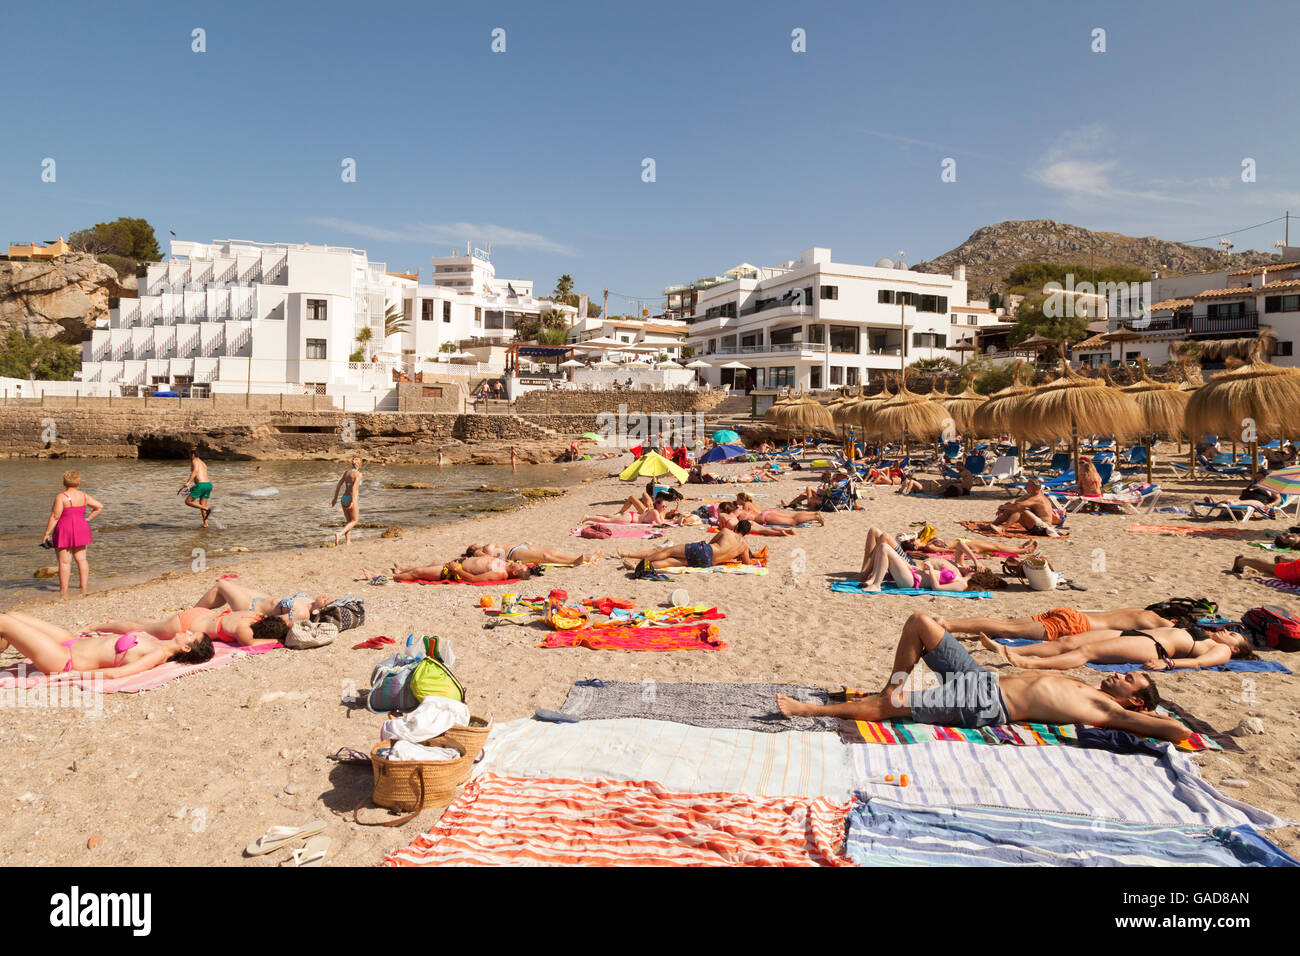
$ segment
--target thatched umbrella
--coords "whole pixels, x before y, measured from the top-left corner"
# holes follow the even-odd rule
[[[780,424],[781,413],[781,409],[793,400],[790,394],[790,389],[787,388],[782,390],[772,404],[764,413],[763,418],[764,422],[775,425]]]
[[[908,437],[936,436],[943,430],[944,424],[950,417],[944,406],[928,397],[911,392],[904,381],[895,395],[874,408],[874,424],[878,434],[887,439],[900,439],[903,444],[903,455],[907,454]]]
[[[1021,378],[1023,363],[1018,362],[1014,368],[1012,384],[1000,390],[987,398],[983,404],[975,408],[972,418],[973,427],[978,433],[991,438],[1011,431],[1011,415],[1020,400],[1035,391],[1035,386],[1023,384]]]
[[[773,406],[776,410],[775,420],[777,425],[791,437],[835,433],[835,424],[829,412],[819,403],[804,395],[802,390],[789,401]]]
[[[1055,439],[1066,434],[1070,435],[1072,457],[1077,476],[1079,463],[1079,434],[1112,434],[1120,438],[1139,434],[1143,427],[1143,414],[1132,397],[1106,385],[1102,380],[1083,376],[1071,369],[1067,361],[1061,360],[1061,376],[1020,400],[1010,416],[1012,429],[1018,436],[1031,440]]]
[[[1258,443],[1260,439],[1289,438],[1300,434],[1300,369],[1280,367],[1260,360],[1257,352],[1254,360],[1238,368],[1216,375],[1192,395],[1185,411],[1189,434],[1194,436],[1208,433],[1236,435],[1240,432],[1251,448],[1253,468],[1258,469]]]
[[[864,395],[855,402],[852,409],[855,418],[856,424],[864,438],[880,438],[875,415],[877,409],[892,396],[887,381],[883,384],[882,391],[873,395]]]
[[[849,438],[851,429],[856,426],[856,422],[850,410],[860,396],[862,387],[858,386],[857,394],[852,394],[846,389],[842,390],[842,394],[825,405],[831,415],[836,427],[836,432],[840,437]]]
[[[1161,383],[1151,379],[1147,373],[1146,362],[1141,362],[1140,367],[1141,375],[1137,381],[1119,390],[1132,397],[1142,411],[1146,435],[1179,436],[1183,432],[1186,407],[1191,397],[1191,392],[1181,389],[1178,385]],[[1154,443],[1149,441],[1146,445],[1147,455],[1147,483],[1152,481]]]
[[[975,435],[975,416],[977,411],[985,402],[987,397],[974,391],[969,381],[964,391],[956,395],[941,395],[939,399],[945,407],[953,421],[957,431],[964,435]]]

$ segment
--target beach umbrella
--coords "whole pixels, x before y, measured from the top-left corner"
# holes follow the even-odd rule
[[[792,433],[800,436],[823,435],[834,435],[836,430],[835,423],[828,410],[810,397],[800,393],[797,399],[785,408],[785,423]]]
[[[697,369],[711,368],[712,365],[702,360],[697,359],[687,364],[684,368],[693,369]]]
[[[856,413],[856,406],[862,395],[862,386],[858,386],[856,393],[843,395],[827,404],[827,408],[831,415],[838,434],[847,438],[858,426],[858,419]]]
[[[1186,408],[1191,396],[1191,392],[1181,389],[1178,385],[1161,383],[1151,379],[1147,373],[1146,364],[1141,362],[1141,377],[1133,384],[1120,388],[1122,392],[1131,396],[1142,411],[1146,435],[1179,436],[1184,429]],[[1146,444],[1147,454],[1147,483],[1152,481],[1154,441]]]
[[[666,361],[658,363],[658,368],[673,368],[680,369],[685,367],[670,359]]]
[[[723,364],[720,368],[738,370],[749,370],[752,368],[738,361],[734,361]]]
[[[1294,466],[1275,471],[1257,483],[1283,495],[1293,495],[1300,494],[1300,466]]]
[[[989,437],[994,437],[1011,431],[1011,414],[1020,400],[1034,392],[1035,388],[1022,382],[1023,362],[1017,362],[1013,371],[1013,379],[1011,384],[988,397],[984,403],[976,408],[973,417],[973,425],[976,433]]]
[[[640,457],[619,475],[620,479],[624,481],[632,481],[641,477],[652,478],[670,474],[683,484],[687,481],[688,473],[684,469],[655,452],[648,452]]]
[[[1254,360],[1235,369],[1213,376],[1209,382],[1193,393],[1186,409],[1186,430],[1189,435],[1218,434],[1241,437],[1251,448],[1253,467],[1258,469],[1258,441],[1291,437],[1300,434],[1300,369],[1280,367],[1260,360],[1258,351]]]
[[[892,397],[886,380],[882,385],[881,391],[872,395],[864,395],[855,401],[848,413],[853,417],[857,427],[864,438],[876,438],[880,437],[876,428],[875,413],[877,408]]]
[[[585,363],[575,359],[571,359],[559,364],[559,368],[575,368],[584,367]]]
[[[618,367],[616,363],[605,361],[601,361],[594,364],[592,367],[602,369],[612,369]]]
[[[1118,438],[1140,434],[1143,427],[1142,411],[1132,397],[1107,385],[1100,379],[1086,377],[1075,372],[1063,358],[1060,377],[1018,400],[1009,415],[1011,429],[1017,437],[1032,440],[1055,440],[1063,435],[1069,435],[1076,476],[1078,472],[1079,435],[1114,435]]]
[[[976,433],[975,420],[976,411],[986,402],[987,397],[975,392],[968,381],[964,391],[956,395],[941,395],[939,399],[953,420],[956,431],[964,435],[972,435]]]
[[[588,432],[581,435],[580,434],[580,438],[591,441],[601,441],[601,436],[598,435],[592,432]]]
[[[944,406],[925,396],[911,392],[904,381],[895,395],[875,407],[873,413],[875,431],[883,438],[890,440],[901,440],[903,444],[903,454],[907,454],[908,437],[936,437],[943,429],[944,423],[950,417]]]
[[[739,445],[731,444],[718,444],[703,454],[699,459],[700,465],[729,460],[747,454],[747,450]]]
[[[739,441],[739,436],[737,432],[731,429],[721,429],[713,433],[712,440],[719,445],[724,444],[735,443]]]

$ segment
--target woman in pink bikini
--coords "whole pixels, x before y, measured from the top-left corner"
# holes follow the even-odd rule
[[[172,639],[162,640],[138,630],[120,634],[103,634],[92,631],[75,634],[21,612],[13,611],[0,615],[0,653],[12,646],[31,660],[36,669],[51,675],[73,674],[81,676],[125,677],[148,670],[168,660],[186,664],[199,664],[211,659],[214,653],[210,639],[190,632],[180,632]]]
[[[871,528],[868,533],[862,568],[859,573],[860,591],[879,592],[886,578],[890,578],[896,587],[944,591],[964,591],[1006,586],[999,575],[984,570],[974,563],[969,567],[961,566],[945,558],[934,557],[914,562],[905,553],[894,537],[877,528]]]
[[[86,548],[93,540],[89,522],[101,512],[104,507],[97,500],[79,490],[80,478],[79,472],[70,469],[63,474],[64,491],[55,498],[42,542],[51,541],[57,552],[58,574],[60,598],[67,597],[72,562],[75,558],[78,570],[80,589],[83,596],[88,592],[89,572]],[[86,515],[87,506],[92,510]]]

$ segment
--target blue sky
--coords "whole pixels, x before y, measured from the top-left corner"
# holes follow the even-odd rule
[[[10,88],[0,160],[0,217],[7,242],[48,238],[122,215],[146,217],[161,238],[309,241],[362,247],[393,269],[429,269],[429,256],[490,241],[499,275],[533,278],[544,291],[564,271],[595,298],[608,286],[612,312],[624,309],[623,295],[658,299],[663,285],[725,270],[741,261],[770,265],[813,245],[831,246],[838,261],[869,263],[903,249],[914,263],[949,250],[981,226],[1008,219],[1051,218],[1094,228],[1182,241],[1214,236],[1300,210],[1300,125],[1287,118],[1297,34],[1292,4],[1278,3],[646,3],[359,4],[322,0],[309,4],[64,3],[9,6],[0,27],[0,56]],[[1232,236],[1238,249],[1270,249],[1282,230],[1278,223]],[[356,160],[356,183],[341,182],[342,159]],[[193,29],[206,30],[206,53],[191,51]],[[56,182],[41,182],[41,162],[56,160]],[[956,182],[941,182],[941,163],[956,159]],[[491,52],[493,29],[505,29],[506,52]],[[806,53],[791,51],[794,29],[806,31]],[[1246,157],[1256,160],[1256,182],[1240,179]],[[1090,50],[1097,27],[1106,30],[1104,54]],[[644,158],[655,160],[655,182],[641,181]]]

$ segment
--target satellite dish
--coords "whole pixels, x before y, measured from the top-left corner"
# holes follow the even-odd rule
[[[907,271],[909,268],[907,264],[901,260],[895,264],[894,269],[900,270]]]
[[[896,268],[893,260],[887,257],[883,257],[875,263],[875,268],[890,269]]]

